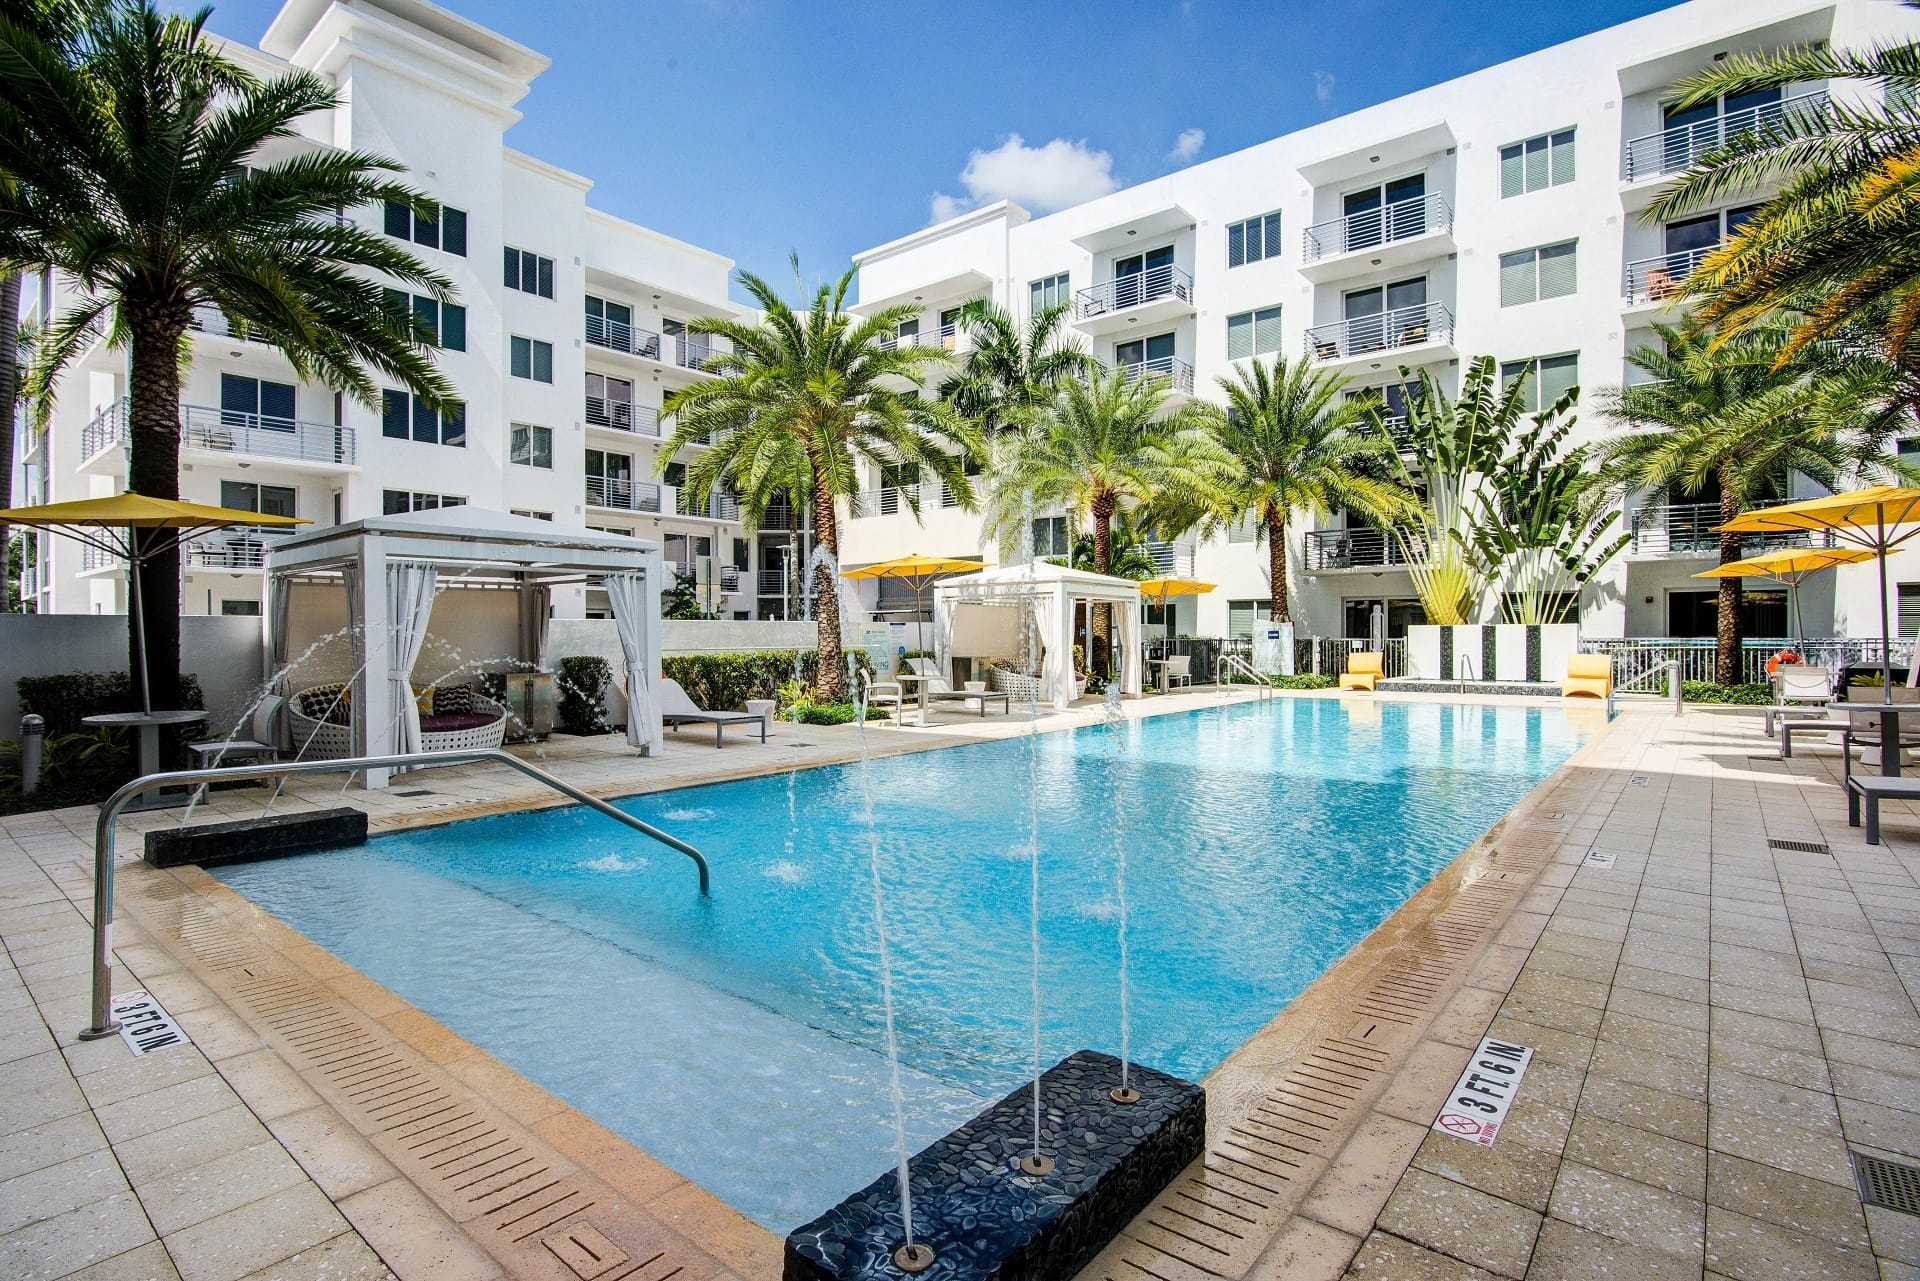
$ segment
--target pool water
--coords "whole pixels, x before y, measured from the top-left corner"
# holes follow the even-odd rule
[[[1080,1047],[1119,1052],[1117,842],[1128,850],[1131,1047],[1135,1060],[1199,1080],[1566,759],[1599,720],[1572,721],[1559,709],[1280,699],[881,759],[870,765],[873,808],[885,885],[911,1143],[917,1150],[1028,1077],[1031,1051],[1028,830],[1037,794],[1042,890],[1043,1054],[1047,1065]],[[511,814],[379,838],[362,847],[219,869],[215,875],[345,960],[768,1227],[785,1233],[890,1168],[892,1147],[860,767],[848,764],[629,798],[621,807],[697,845],[713,864],[713,896],[702,901],[688,860],[582,808]]]

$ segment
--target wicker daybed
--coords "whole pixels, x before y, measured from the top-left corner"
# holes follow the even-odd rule
[[[509,709],[466,685],[433,689],[433,711],[421,715],[421,750],[425,752],[493,748],[503,745]],[[343,759],[353,754],[350,692],[338,683],[303,689],[291,699],[288,710],[294,757],[307,760]]]

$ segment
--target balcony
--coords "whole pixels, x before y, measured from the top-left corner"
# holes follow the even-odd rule
[[[230,571],[263,570],[269,552],[274,544],[287,535],[259,529],[240,528],[219,531],[194,538],[183,544],[184,561],[188,568]]]
[[[742,571],[736,567],[724,566],[715,568],[713,584],[723,594],[735,594],[741,590]],[[693,581],[697,588],[707,586],[700,578],[700,564],[696,561],[685,561],[669,558],[664,561],[665,569],[672,575],[685,577]]]
[[[719,350],[705,335],[678,334],[666,335],[626,323],[589,315],[585,317],[585,339],[591,346],[695,372],[703,371]]]
[[[782,568],[763,568],[758,571],[757,580],[758,594],[763,597],[785,598],[788,594],[791,586],[787,571]]]
[[[1117,364],[1115,368],[1122,371],[1128,381],[1146,377],[1162,377],[1168,380],[1170,392],[1181,395],[1193,395],[1194,379],[1192,366],[1177,357],[1157,357],[1138,362]]]
[[[1451,350],[1453,339],[1453,316],[1443,303],[1430,302],[1395,310],[1326,324],[1307,329],[1305,337],[1306,354],[1322,364],[1364,360],[1389,352],[1406,352],[1421,360]]]
[[[648,406],[638,406],[628,401],[613,400],[589,395],[585,397],[585,420],[588,425],[658,439],[662,434],[658,410]]]
[[[1325,282],[1403,266],[1450,250],[1454,214],[1448,202],[1438,194],[1429,194],[1315,224],[1303,232],[1303,273],[1310,281]]]
[[[85,575],[105,571],[118,571],[124,568],[124,561],[121,557],[106,549],[88,544],[82,544],[81,572]]]
[[[1191,543],[1172,543],[1157,541],[1149,541],[1145,548],[1153,562],[1156,576],[1162,577],[1191,579],[1195,575],[1194,548]]]
[[[1633,516],[1629,554],[1644,557],[1718,556],[1720,536],[1714,528],[1722,522],[1718,503],[1662,504],[1640,508]],[[1783,549],[1833,546],[1831,534],[1794,531],[1754,535],[1742,539],[1741,556],[1746,557]]]
[[[1195,313],[1192,276],[1177,266],[1166,265],[1115,278],[1076,292],[1074,314],[1076,324],[1090,332],[1116,332],[1136,321],[1143,323],[1191,316]]]
[[[91,461],[106,451],[125,442],[128,436],[129,399],[124,396],[101,410],[83,429],[81,436],[82,464]]]
[[[956,325],[948,324],[924,331],[906,334],[881,335],[877,344],[884,349],[891,350],[898,348],[928,348],[949,352],[958,351],[960,344],[960,335]]]
[[[690,491],[675,490],[674,512],[681,516],[722,521],[738,521],[740,517],[740,505],[736,496],[722,493],[713,493],[704,504],[696,501]]]
[[[1739,135],[1761,133],[1792,123],[1825,114],[1831,105],[1827,91],[1820,90],[1783,98],[1781,101],[1718,115],[1710,119],[1668,129],[1627,141],[1622,180],[1629,185],[1682,172]]]
[[[957,508],[960,504],[958,498],[945,483],[935,480],[907,486],[895,486],[863,491],[856,496],[853,505],[854,517],[891,516],[905,512],[911,514],[913,499],[917,495],[922,513],[930,508]]]
[[[1631,262],[1626,265],[1623,292],[1627,308],[1659,309],[1671,305],[1682,284],[1719,245],[1714,245]]]
[[[1404,566],[1408,563],[1399,537],[1390,537],[1382,530],[1364,527],[1311,531],[1305,535],[1303,546],[1303,564],[1307,572],[1322,572],[1356,570],[1373,571]]]
[[[590,506],[620,511],[660,514],[662,510],[662,486],[652,482],[589,475],[585,479],[585,503]]]
[[[188,406],[183,409],[184,445],[190,448],[315,465],[330,468],[355,467],[355,429],[347,426],[265,416],[204,406]]]

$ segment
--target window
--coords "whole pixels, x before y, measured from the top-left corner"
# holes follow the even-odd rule
[[[418,330],[423,328],[428,344],[447,350],[466,351],[466,310],[464,306],[452,303],[442,303],[430,296],[410,295],[401,290],[386,288],[383,292],[385,306],[398,317],[405,316],[410,309]]]
[[[1034,314],[1070,302],[1070,275],[1065,272],[1030,282],[1029,314]]]
[[[1229,602],[1229,621],[1228,634],[1230,638],[1251,639],[1255,621],[1269,621],[1271,617],[1271,601],[1264,600],[1235,600]]]
[[[586,377],[585,411],[587,423],[629,431],[634,429],[633,406],[633,385],[631,381],[590,373]]]
[[[417,210],[405,203],[389,200],[385,204],[385,231],[389,236],[461,256],[467,254],[467,212],[429,202],[422,210]]]
[[[550,299],[554,297],[553,288],[554,263],[551,259],[509,246],[504,248],[504,284],[508,288]]]
[[[424,398],[399,390],[388,389],[383,391],[383,435],[389,438],[461,447],[465,445],[464,402],[451,402],[445,412],[436,414]]]
[[[1227,318],[1227,353],[1230,360],[1275,353],[1281,350],[1281,307],[1275,306],[1269,308],[1232,315]]]
[[[1507,198],[1573,182],[1575,175],[1574,148],[1574,130],[1568,129],[1548,135],[1543,135],[1501,148],[1501,196]]]
[[[510,509],[510,514],[527,518],[551,522],[554,518],[553,513],[523,509]]]
[[[222,600],[221,605],[221,615],[229,617],[259,617],[262,611],[261,603],[257,600]]]
[[[1500,302],[1503,307],[1573,295],[1577,287],[1577,242],[1571,241],[1503,254],[1500,258]]]
[[[1554,356],[1503,362],[1500,369],[1503,387],[1507,387],[1524,374],[1528,379],[1523,402],[1528,412],[1538,413],[1552,406],[1562,394],[1578,385],[1577,352]]]
[[[589,295],[585,299],[586,338],[587,342],[621,351],[657,356],[657,351],[647,351],[636,345],[636,335],[633,324],[633,309],[629,306]]]
[[[1071,556],[1071,531],[1068,518],[1064,516],[1034,518],[1032,525],[1033,555],[1037,557],[1058,556]]]
[[[389,515],[404,514],[412,511],[427,510],[465,505],[467,501],[466,497],[424,492],[387,489],[383,491],[383,514]]]
[[[283,517],[294,517],[296,513],[296,490],[289,486],[222,480],[221,485],[221,505],[227,508]]]
[[[1344,239],[1340,249],[1349,252],[1423,234],[1427,231],[1425,173],[1407,176],[1344,194],[1342,198],[1343,229]]]
[[[553,468],[552,445],[552,433],[550,428],[521,424],[512,424],[510,430],[510,463],[544,469]]]
[[[553,349],[551,343],[513,335],[510,339],[510,372],[513,377],[548,383],[553,383],[552,355]]]
[[[221,377],[221,424],[228,427],[259,428],[291,432],[295,426],[295,386],[231,374],[223,373]]]
[[[1899,635],[1913,635],[1916,628],[1920,628],[1920,584],[1912,583],[1901,583],[1897,585]]]
[[[1229,268],[1280,256],[1282,252],[1281,237],[1281,213],[1275,211],[1247,220],[1230,224],[1227,229],[1228,263]]]
[[[1128,369],[1129,376],[1150,375],[1167,375],[1171,373],[1176,355],[1176,338],[1170,333],[1116,344],[1114,350],[1114,364]]]

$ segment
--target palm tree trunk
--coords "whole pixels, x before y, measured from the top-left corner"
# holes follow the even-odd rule
[[[18,344],[17,339],[21,280],[18,274],[9,273],[0,278],[0,510],[13,506],[11,483],[14,460],[14,426],[18,384]],[[4,523],[0,523],[0,573],[12,574],[10,528]],[[4,599],[10,599],[13,593],[10,589]]]
[[[138,314],[127,317],[131,339],[129,429],[129,489],[148,497],[174,499],[179,497],[179,451],[180,343],[186,327],[184,315],[177,320],[164,315]],[[141,628],[129,627],[129,677],[136,692],[144,669],[154,708],[167,709],[179,707],[181,586],[179,549],[166,531],[135,531],[142,558],[133,572],[140,575]],[[142,654],[138,637],[144,630],[145,650]]]
[[[1269,507],[1265,514],[1269,556],[1270,586],[1270,615],[1273,622],[1282,623],[1290,622],[1287,547],[1287,522],[1285,514],[1277,507]]]
[[[1742,593],[1741,578],[1720,578],[1717,607],[1715,682],[1724,686],[1739,683],[1742,647]],[[1726,463],[1719,467],[1720,484],[1719,517],[1723,527],[1740,513],[1734,490],[1733,468]],[[1742,538],[1738,533],[1721,532],[1717,555],[1722,566],[1741,558]]]
[[[827,482],[822,461],[814,458],[811,489],[816,546],[827,550],[828,556],[812,566],[817,637],[817,660],[816,687],[821,697],[828,701],[842,701],[848,696],[841,638],[841,622],[837,588],[837,530],[833,498]]]
[[[1109,606],[1090,602],[1090,627],[1093,653],[1088,656],[1090,669],[1104,676],[1111,674],[1112,630]],[[1110,573],[1112,561],[1111,523],[1115,505],[1111,498],[1101,498],[1094,501],[1091,508],[1094,526],[1094,571],[1102,575]]]

